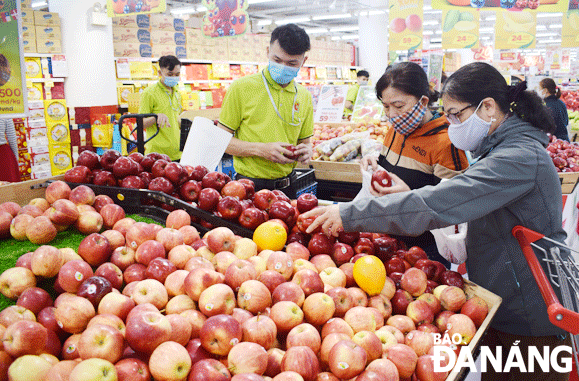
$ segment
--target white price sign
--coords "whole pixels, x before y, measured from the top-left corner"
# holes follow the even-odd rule
[[[342,119],[348,86],[343,85],[337,86],[326,85],[322,87],[319,97],[314,120],[315,123],[340,123]]]

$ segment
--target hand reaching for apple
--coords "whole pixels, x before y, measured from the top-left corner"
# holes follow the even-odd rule
[[[295,146],[294,156],[297,156],[297,161],[303,164],[308,164],[312,156],[313,149],[312,148],[312,144],[306,143],[302,143]]]
[[[263,144],[260,150],[260,156],[270,161],[281,164],[288,164],[294,162],[295,160],[291,158],[293,156],[293,152],[287,148],[293,147],[291,144],[278,142],[273,142],[271,143],[263,143]]]
[[[372,171],[378,170],[378,166],[377,157],[376,157],[372,155],[366,155],[361,159],[360,164],[361,171],[367,171],[369,166],[371,167]]]
[[[402,192],[406,192],[411,190],[408,185],[397,176],[389,171],[388,173],[392,179],[392,185],[388,187],[386,186],[382,186],[376,181],[372,182],[372,186],[370,188],[370,193],[373,195],[378,197],[390,194]]]
[[[339,210],[339,206],[337,204],[324,207],[316,208],[304,214],[304,218],[318,216],[311,224],[306,231],[306,233],[310,234],[321,226],[322,231],[326,234],[330,234],[337,237],[340,230],[343,230],[343,226]]]

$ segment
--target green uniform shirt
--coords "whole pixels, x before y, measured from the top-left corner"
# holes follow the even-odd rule
[[[350,101],[354,107],[357,97],[357,96],[360,86],[357,82],[356,84],[352,85],[348,90],[346,98],[346,101]],[[352,110],[350,110],[346,108],[344,108],[344,116],[346,117],[352,114]]]
[[[296,145],[298,141],[313,136],[313,110],[311,94],[302,86],[293,81],[287,86],[283,88],[272,79],[266,68],[264,74],[273,99],[283,120],[277,115],[264,84],[261,72],[235,80],[231,85],[226,94],[223,101],[219,122],[235,132],[235,137],[243,141],[267,143],[272,142],[282,142]],[[290,174],[296,163],[284,164],[278,164],[260,157],[234,157],[234,168],[236,172],[247,177],[271,179],[281,178]],[[292,121],[292,107],[296,109]],[[290,123],[299,125],[293,127]]]
[[[176,87],[173,90],[173,94],[163,85],[159,82],[151,86],[144,90],[141,96],[140,101],[139,113],[143,114],[152,113],[157,114],[161,113],[166,115],[169,119],[170,127],[164,127],[159,129],[159,134],[145,145],[145,154],[156,152],[166,154],[173,160],[180,160],[182,152],[178,149],[180,148],[180,126],[178,118],[182,111],[181,97]],[[158,128],[154,125],[146,129],[146,136],[153,136]]]

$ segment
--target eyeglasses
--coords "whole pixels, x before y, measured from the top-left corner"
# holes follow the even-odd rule
[[[450,122],[454,124],[458,124],[461,123],[459,116],[460,114],[469,108],[477,106],[476,104],[471,104],[454,113],[446,113],[447,118]]]

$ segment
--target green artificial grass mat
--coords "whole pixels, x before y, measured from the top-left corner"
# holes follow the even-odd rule
[[[9,268],[14,267],[18,258],[22,255],[34,251],[42,245],[37,245],[27,241],[19,241],[10,239],[0,241],[0,274]],[[86,236],[73,228],[59,233],[54,240],[47,244],[59,248],[72,248],[76,252],[81,242]],[[54,298],[56,294],[53,289],[54,278],[44,279],[38,278],[37,287],[43,288],[51,294]],[[0,311],[9,306],[16,304],[16,300],[11,300],[0,294]],[[126,215],[138,222],[159,223],[149,218],[138,215]]]

